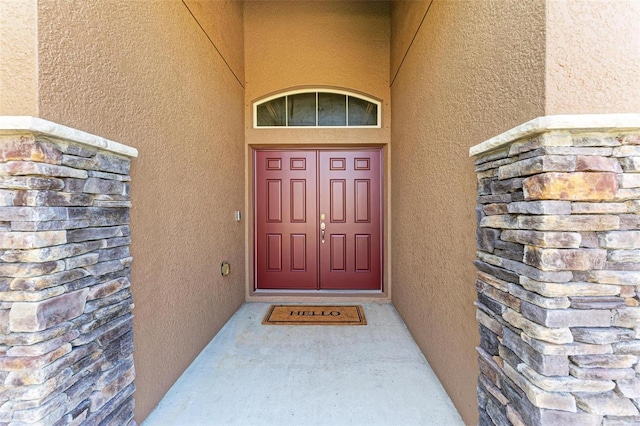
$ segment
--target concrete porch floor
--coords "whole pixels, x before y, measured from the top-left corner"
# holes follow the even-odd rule
[[[331,425],[463,425],[461,418],[394,308],[391,304],[363,304],[368,326],[304,326],[260,325],[270,304],[264,303],[245,303],[234,315],[183,374],[144,422],[142,426],[179,425],[282,425],[286,424]]]

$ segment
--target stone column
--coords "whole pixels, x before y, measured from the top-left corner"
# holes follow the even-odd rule
[[[473,148],[478,182],[477,207],[477,318],[480,330],[478,397],[481,425],[603,425],[640,424],[640,335],[638,331],[640,280],[640,115],[587,115],[583,116],[549,116],[533,120]]]
[[[0,423],[14,425],[111,424],[124,425],[133,423],[133,407],[134,377],[130,275],[129,181],[130,158],[138,155],[136,150],[105,139],[39,119],[28,117],[0,117]]]

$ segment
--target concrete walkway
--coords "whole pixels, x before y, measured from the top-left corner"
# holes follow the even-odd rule
[[[260,325],[269,305],[264,303],[248,303],[242,306],[179,379],[143,424],[143,426],[178,425],[329,425],[463,425],[462,420],[392,305],[386,304],[364,304],[367,326],[304,326]]]

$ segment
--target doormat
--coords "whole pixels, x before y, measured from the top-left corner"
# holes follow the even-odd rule
[[[265,317],[262,322],[263,325],[367,325],[366,320],[362,306],[356,305],[271,305]]]

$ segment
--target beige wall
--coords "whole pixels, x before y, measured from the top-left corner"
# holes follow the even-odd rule
[[[394,22],[392,37],[392,57],[400,58],[407,54],[392,86],[392,254],[393,302],[467,424],[477,424],[476,391],[477,365],[475,348],[479,338],[474,316],[475,236],[475,174],[472,160],[467,157],[468,147],[544,113],[544,3],[540,1],[435,1],[431,6],[408,52],[404,51],[415,34],[428,2],[394,3],[392,21],[410,16],[410,26]]]
[[[379,144],[388,143],[390,137],[389,78],[389,5],[385,2],[349,2],[320,0],[316,1],[245,1],[245,13],[246,112],[245,116],[246,140],[248,144],[285,143],[322,143]],[[257,99],[272,93],[299,86],[329,86],[362,92],[383,101],[383,127],[379,129],[355,129],[284,130],[252,129],[252,103]]]
[[[244,13],[245,25],[245,53],[246,75],[245,120],[247,151],[246,161],[247,173],[246,183],[248,212],[247,243],[247,299],[254,301],[271,299],[252,294],[253,283],[252,256],[253,238],[250,224],[252,220],[251,183],[251,145],[384,145],[385,158],[389,158],[390,127],[389,50],[390,25],[389,6],[387,2],[320,1],[246,1]],[[252,106],[255,100],[277,92],[303,86],[341,88],[366,94],[382,101],[382,128],[376,129],[253,129]],[[388,300],[389,280],[384,279],[386,294],[366,300]],[[293,298],[278,293],[279,300],[302,300],[298,295]],[[386,252],[386,277],[390,277],[388,265],[389,256]],[[389,229],[388,201],[385,227]],[[389,166],[385,171],[387,183],[389,176]],[[318,293],[310,296],[317,299]],[[354,297],[344,296],[348,300]]]
[[[426,15],[427,10],[433,2],[432,0],[426,1],[394,1],[392,9],[391,32],[392,38],[391,42],[392,46],[390,53],[390,69],[391,85],[397,75],[402,63],[408,52],[411,44]]]
[[[134,311],[135,359],[137,371],[136,420],[141,421],[195,357],[244,300],[244,224],[234,222],[234,212],[244,206],[243,163],[244,146],[243,117],[244,90],[237,78],[243,79],[242,34],[242,4],[233,2],[187,3],[196,17],[203,17],[202,28],[218,28],[207,35],[214,41],[227,27],[232,35],[217,46],[233,69],[232,73],[183,2],[178,0],[136,1],[63,2],[42,0],[38,9],[39,57],[39,108],[41,117],[109,138],[138,148],[140,157],[132,161],[132,253],[134,257],[132,286],[136,307]],[[220,262],[231,261],[232,274],[224,278],[220,274]]]
[[[37,0],[0,0],[0,115],[29,115],[34,116],[38,115],[37,46]]]
[[[549,0],[547,4],[546,79],[546,114],[607,113],[636,113],[640,111],[640,30],[638,26],[640,19],[640,0],[607,0],[603,1],[585,0]]]
[[[227,63],[234,74],[244,86],[244,58],[243,39],[244,35],[243,20],[243,1],[239,0],[226,1],[214,0],[184,0],[187,6],[207,35],[214,43],[221,56]]]

